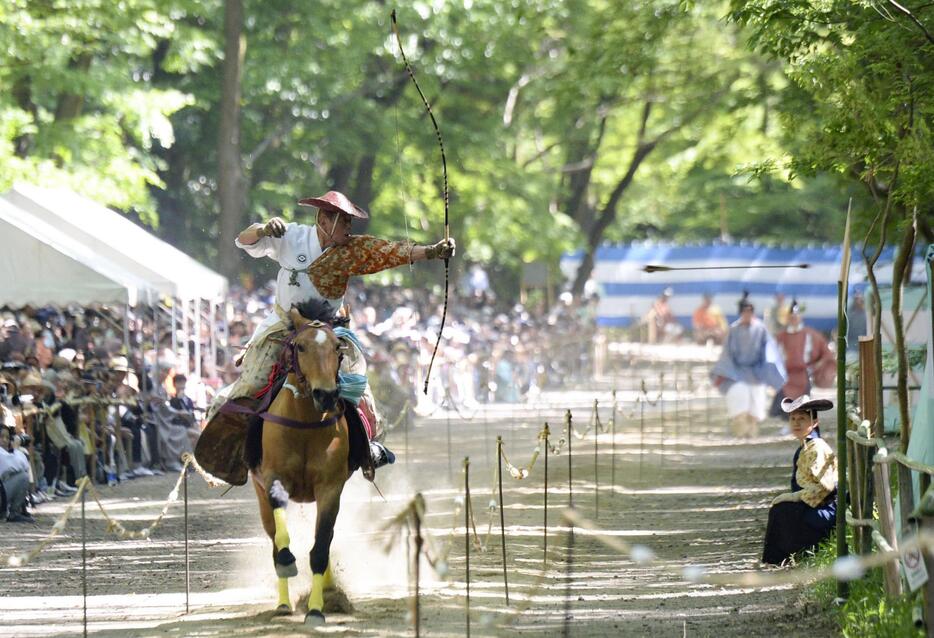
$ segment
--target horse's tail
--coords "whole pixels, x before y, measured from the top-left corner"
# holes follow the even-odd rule
[[[262,462],[262,445],[263,419],[258,416],[251,416],[248,420],[247,432],[243,450],[244,460],[251,470],[255,469]]]

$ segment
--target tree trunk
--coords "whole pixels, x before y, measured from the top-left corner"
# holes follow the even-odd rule
[[[373,196],[373,176],[376,160],[375,152],[371,152],[364,155],[358,162],[354,186],[350,196],[352,201],[363,209],[372,213],[370,210]],[[364,220],[355,220],[355,225],[354,232],[365,234],[370,224],[370,219]]]
[[[338,191],[346,194],[349,190],[350,180],[355,168],[352,163],[335,159],[327,171],[327,181],[329,189]]]
[[[29,75],[24,75],[17,78],[13,84],[11,94],[18,107],[32,115],[34,125],[40,122],[38,110],[33,100],[31,79]],[[29,133],[25,133],[14,138],[14,154],[20,158],[24,158],[28,156],[32,146],[33,140],[33,135]]]
[[[218,142],[218,190],[220,210],[220,266],[223,273],[232,277],[236,275],[238,270],[239,255],[233,241],[243,226],[245,192],[240,142],[240,118],[241,78],[247,42],[243,33],[243,0],[225,0],[224,39],[224,60],[223,64]]]
[[[903,235],[893,267],[893,279],[892,284],[893,292],[891,309],[893,322],[896,356],[898,365],[897,372],[897,392],[900,422],[900,448],[903,453],[907,452],[911,429],[907,386],[908,380],[908,361],[906,349],[902,311],[903,283],[911,268],[915,242],[917,222],[917,208],[915,208],[912,221]]]
[[[72,119],[80,115],[83,107],[84,99],[84,94],[68,93],[61,93],[58,98],[55,115],[55,121],[58,122],[65,120]],[[74,72],[87,72],[91,64],[92,58],[90,54],[84,53],[70,60],[68,64],[69,71]]]
[[[624,192],[631,184],[637,170],[641,164],[657,145],[657,140],[647,143],[640,144],[636,149],[626,173],[617,184],[607,202],[602,209],[588,233],[584,258],[579,266],[571,292],[575,299],[579,299],[583,293],[585,285],[593,270],[596,250],[600,243],[606,230],[615,219],[617,206]]]
[[[872,436],[881,438],[884,428],[884,410],[882,360],[881,325],[881,302],[877,280],[874,271],[874,267],[884,248],[886,240],[889,209],[891,198],[889,198],[881,215],[880,237],[877,249],[871,258],[865,254],[865,248],[869,241],[875,225],[875,221],[867,233],[864,243],[863,255],[867,270],[867,276],[870,282],[872,293],[872,332],[876,347],[875,351],[876,359],[874,369],[876,377],[875,383],[876,403],[879,407],[879,412],[876,418],[876,422],[872,424]]]

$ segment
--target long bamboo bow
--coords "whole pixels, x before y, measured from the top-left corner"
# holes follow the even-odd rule
[[[449,223],[449,202],[448,181],[446,159],[442,135],[430,105],[416,79],[414,71],[408,61],[403,47],[397,24],[396,12],[394,9],[391,13],[391,23],[393,32],[397,41],[404,65],[421,99],[433,126],[439,145],[442,163],[443,186],[444,224],[444,237],[446,241],[450,238]],[[444,258],[444,301],[441,321],[436,341],[425,379],[423,390],[427,396],[431,371],[443,333],[448,306],[449,284],[449,258]]]

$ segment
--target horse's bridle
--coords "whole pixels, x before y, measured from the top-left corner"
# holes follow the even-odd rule
[[[328,418],[315,421],[301,421],[270,413],[269,409],[273,398],[273,391],[271,388],[266,394],[260,406],[255,410],[229,400],[221,406],[220,412],[231,413],[240,413],[258,417],[277,424],[296,429],[318,429],[328,427],[339,422],[344,415],[343,407],[339,407],[336,413]],[[318,321],[311,321],[295,329],[285,340],[286,346],[279,364],[281,370],[285,370],[286,374],[291,372],[296,374],[298,385],[304,387],[304,394],[310,394],[307,389],[307,381],[298,364],[295,348],[295,338],[302,332],[311,327],[329,330],[333,333],[333,328],[329,324]],[[338,350],[338,371],[336,375],[338,393],[340,388],[339,377],[340,366],[343,358],[343,354],[339,345]],[[302,394],[289,386],[297,398]]]
[[[315,320],[306,323],[296,328],[285,340],[287,359],[285,369],[286,374],[294,373],[296,377],[298,388],[286,383],[283,387],[292,391],[296,398],[312,396],[307,384],[307,379],[299,366],[295,340],[302,332],[310,328],[323,329],[334,335],[333,327],[327,323]],[[340,392],[340,383],[339,372],[344,356],[341,346],[337,346],[338,364],[335,379],[337,391]]]

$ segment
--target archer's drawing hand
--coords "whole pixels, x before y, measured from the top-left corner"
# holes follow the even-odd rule
[[[282,237],[286,231],[286,224],[280,217],[273,217],[261,228],[258,234],[262,237],[268,236],[278,238]]]

